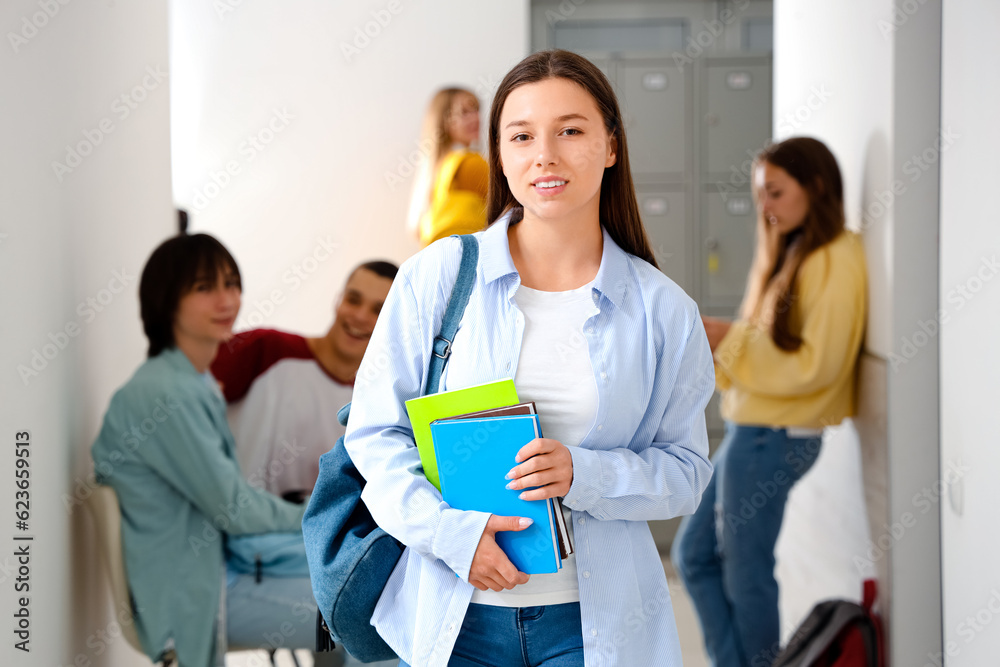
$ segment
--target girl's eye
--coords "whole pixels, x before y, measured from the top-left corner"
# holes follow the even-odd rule
[[[576,128],[567,128],[564,132],[565,134],[572,135],[570,136],[575,135],[582,134],[582,131]]]
[[[201,292],[205,292],[210,291],[212,287],[209,283],[205,282],[200,282],[195,285],[195,290]]]
[[[511,139],[512,142],[518,142],[525,141],[529,139],[528,134],[520,133],[515,135]]]

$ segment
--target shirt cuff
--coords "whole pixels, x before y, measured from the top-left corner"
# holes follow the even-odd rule
[[[463,580],[468,581],[473,559],[491,514],[482,512],[447,509],[443,511],[433,543],[433,553],[444,562]]]
[[[569,491],[562,500],[563,504],[573,510],[584,512],[590,512],[598,518],[602,518],[591,511],[602,497],[603,478],[601,459],[597,452],[581,447],[568,447],[573,463],[573,480]]]

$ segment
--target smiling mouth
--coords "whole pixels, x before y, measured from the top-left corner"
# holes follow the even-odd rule
[[[354,328],[349,325],[345,324],[344,327],[345,330],[350,336],[358,338],[366,338],[370,336],[370,332],[366,332],[362,330]]]
[[[533,184],[534,187],[541,190],[549,189],[562,186],[567,184],[567,181],[563,180],[551,180]]]

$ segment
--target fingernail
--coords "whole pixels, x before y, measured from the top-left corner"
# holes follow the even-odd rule
[[[522,492],[524,493],[519,494],[519,499],[526,500],[526,496],[527,492]]]
[[[505,479],[513,479],[514,477],[513,469],[506,474]]]
[[[515,482],[512,481],[506,485],[506,489],[511,490],[512,490],[516,487]]]
[[[533,520],[529,518],[520,518],[519,521],[519,526],[523,528],[526,528],[533,524]]]

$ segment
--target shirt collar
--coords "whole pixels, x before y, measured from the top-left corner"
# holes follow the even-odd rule
[[[175,369],[185,373],[190,373],[199,377],[204,381],[212,393],[219,393],[218,385],[210,370],[207,370],[203,373],[199,373],[184,353],[178,347],[171,347],[162,351],[159,356],[170,366]]]
[[[622,307],[630,278],[628,254],[615,243],[602,224],[603,242],[603,250],[600,268],[594,282],[594,289],[607,298],[617,307]],[[483,233],[480,241],[481,259],[485,281],[489,283],[506,276],[517,273],[510,254],[507,232],[512,214],[509,211],[498,219]]]

